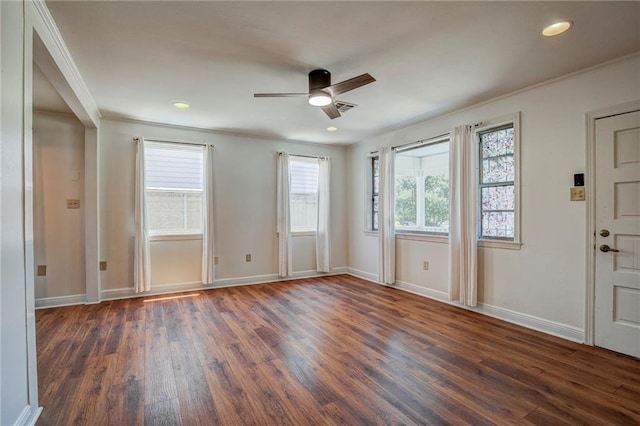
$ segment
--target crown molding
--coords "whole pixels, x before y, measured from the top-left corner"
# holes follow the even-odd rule
[[[70,90],[63,90],[59,87],[55,87],[61,92],[65,91],[73,94],[77,102],[74,111],[85,125],[90,124],[94,127],[98,127],[101,114],[98,107],[81,75],[73,58],[44,0],[29,0],[25,3],[32,6],[32,24],[58,70],[63,77]],[[82,109],[82,114],[77,111],[78,107]]]

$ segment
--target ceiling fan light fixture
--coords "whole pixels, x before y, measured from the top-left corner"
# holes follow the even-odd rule
[[[326,93],[322,91],[315,91],[309,95],[309,104],[313,105],[314,106],[324,106],[328,105],[332,102],[332,98]]]

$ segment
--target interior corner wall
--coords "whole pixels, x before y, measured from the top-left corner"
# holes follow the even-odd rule
[[[216,286],[229,285],[277,279],[276,190],[276,153],[280,151],[306,155],[327,155],[331,157],[331,221],[332,231],[331,264],[334,269],[347,270],[347,221],[345,175],[345,147],[233,136],[210,131],[189,129],[157,124],[120,120],[102,119],[100,129],[99,177],[100,215],[100,259],[108,262],[108,270],[101,272],[102,299],[130,294],[133,285],[134,185],[135,145],[131,139],[139,136],[149,138],[214,144],[215,255],[220,259],[216,269]],[[167,291],[200,286],[201,240],[178,241],[152,241],[151,246],[151,269],[152,291]],[[294,274],[315,273],[315,236],[295,236],[293,240],[293,260]],[[251,262],[245,262],[245,254],[252,254]]]
[[[81,301],[86,292],[85,277],[84,234],[84,214],[85,206],[83,194],[84,186],[84,126],[75,116],[35,111],[33,117],[34,197],[34,237],[35,265],[46,265],[46,276],[35,276],[35,291],[36,303],[45,299],[73,296]],[[67,199],[80,199],[80,209],[68,209],[66,203]]]
[[[586,116],[588,112],[636,101],[640,98],[640,55],[631,57],[457,112],[423,122],[364,141],[349,148],[347,163],[351,176],[348,189],[349,211],[349,266],[354,273],[375,279],[377,271],[377,236],[365,233],[365,194],[366,154],[378,147],[392,146],[432,137],[450,131],[454,126],[479,122],[521,111],[521,164],[520,171],[521,233],[522,246],[520,250],[479,248],[479,294],[480,310],[499,316],[541,327],[546,331],[576,340],[584,339],[587,228],[585,202],[571,202],[568,195],[574,173],[586,172]],[[397,286],[442,300],[447,298],[448,262],[448,244],[397,239]],[[428,271],[422,269],[423,259],[431,263]]]

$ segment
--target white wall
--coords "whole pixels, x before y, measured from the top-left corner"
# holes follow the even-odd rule
[[[34,230],[35,264],[47,266],[46,276],[35,276],[35,295],[37,299],[85,294],[84,219],[84,127],[76,117],[38,111],[34,113],[33,124],[34,190]],[[80,199],[80,209],[67,209],[66,199]],[[72,172],[77,172],[79,179],[73,180]]]
[[[0,143],[2,151],[0,167],[0,220],[2,235],[0,250],[0,325],[1,348],[0,359],[0,424],[5,425],[13,424],[28,412],[29,406],[27,339],[27,327],[32,325],[27,319],[29,312],[25,304],[26,297],[25,260],[25,244],[23,224],[23,176],[22,172],[23,116],[23,15],[22,2],[0,2],[1,54],[2,71],[0,83],[1,91],[1,116]]]
[[[276,204],[276,152],[283,151],[299,154],[332,156],[331,172],[332,268],[343,268],[347,267],[347,222],[345,177],[345,148],[234,136],[207,131],[180,128],[155,124],[115,120],[102,120],[100,132],[100,225],[100,259],[108,262],[108,270],[101,273],[103,297],[115,297],[123,295],[132,288],[133,264],[133,202],[135,147],[132,138],[138,136],[149,138],[213,143],[215,147],[214,170],[215,224],[216,256],[220,259],[216,271],[216,286],[275,279],[277,271]],[[175,285],[198,286],[200,282],[200,240],[185,241],[154,241],[151,248],[152,278],[152,291],[179,289]],[[315,237],[301,236],[294,238],[294,272],[315,271]],[[246,253],[252,254],[252,262],[245,262]]]
[[[377,236],[365,233],[365,198],[366,154],[380,146],[393,146],[435,136],[447,132],[457,125],[472,124],[521,111],[521,239],[523,244],[520,250],[485,248],[479,249],[479,292],[480,310],[517,321],[577,340],[583,339],[586,278],[586,208],[584,202],[570,202],[569,195],[573,174],[586,172],[586,112],[639,100],[640,96],[640,57],[636,56],[470,108],[382,135],[350,147],[348,155],[349,183],[349,265],[354,273],[373,279],[377,271]],[[397,239],[397,276],[400,287],[437,298],[447,298],[447,244]],[[430,261],[430,270],[422,270],[422,260]]]

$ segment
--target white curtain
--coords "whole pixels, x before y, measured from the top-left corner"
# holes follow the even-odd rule
[[[316,254],[317,272],[329,273],[330,271],[330,205],[330,157],[318,157],[319,166],[318,185],[318,202],[316,242]]]
[[[213,196],[214,181],[213,180],[213,145],[204,146],[203,167],[203,181],[202,214],[203,218],[202,237],[202,283],[206,285],[210,285],[214,283],[215,277],[214,246],[214,219]]]
[[[147,216],[145,186],[145,147],[143,138],[136,138],[136,167],[135,171],[134,208],[135,233],[134,238],[134,289],[137,293],[151,290],[150,267],[150,254],[149,235],[147,227]]]
[[[291,248],[292,244],[291,237],[290,208],[290,186],[289,157],[288,153],[283,152],[278,154],[277,171],[277,221],[278,243],[278,269],[280,277],[288,277],[292,276],[292,255]]]
[[[394,168],[395,152],[389,147],[379,149],[379,203],[378,218],[379,230],[378,281],[387,284],[395,284],[395,232],[394,179]]]
[[[477,160],[476,146],[472,126],[458,126],[451,132],[450,145],[450,169],[449,200],[450,210],[449,251],[449,299],[470,306],[477,306],[477,208],[476,204],[477,192]]]

